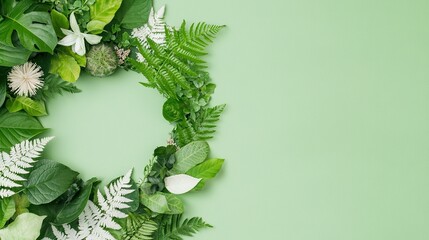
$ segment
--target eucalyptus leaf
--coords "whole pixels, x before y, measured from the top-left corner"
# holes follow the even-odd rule
[[[147,23],[150,11],[152,7],[152,0],[124,0],[121,6],[117,12],[115,18],[121,26],[122,28],[127,29],[131,29],[136,28],[142,26]]]
[[[207,159],[209,152],[209,146],[207,142],[203,141],[195,141],[188,144],[176,152],[175,157],[176,155],[176,162],[171,172],[175,174],[185,173],[192,168]]]
[[[6,228],[0,230],[0,238],[6,240],[35,240],[39,237],[40,233],[40,228],[41,230],[43,219],[44,221],[45,216],[40,216],[30,213],[24,213],[16,217],[15,222],[13,222]]]
[[[4,227],[7,221],[12,218],[12,217],[15,213],[15,204],[14,200],[10,197],[8,198],[6,198],[0,199],[0,229]]]
[[[0,41],[1,43],[10,47],[14,47],[13,39],[12,35],[16,32],[21,45],[28,50],[36,52],[48,52],[52,54],[54,49],[57,44],[57,37],[51,22],[50,14],[46,12],[32,11],[26,12],[37,1],[33,0],[22,0],[17,3],[12,10],[7,13],[4,20],[0,24]]]
[[[57,162],[48,160],[39,160],[35,166],[28,177],[28,181],[25,183],[26,192],[28,196],[29,202],[35,205],[45,204],[50,202],[54,200],[64,193],[70,186],[73,182],[78,173],[63,165]]]
[[[95,4],[91,5],[90,8],[90,12],[91,20],[87,25],[87,30],[92,33],[97,34],[101,33],[106,25],[111,22],[117,11],[120,7],[122,2],[122,0],[106,0],[100,1],[100,0],[95,2]]]
[[[24,112],[10,113],[5,109],[0,109],[0,151],[8,151],[12,146],[25,140],[33,137],[45,131],[46,130],[36,118],[30,116]]]

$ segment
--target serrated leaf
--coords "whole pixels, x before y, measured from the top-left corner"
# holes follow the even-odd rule
[[[29,200],[31,204],[38,205],[48,203],[56,199],[68,189],[73,182],[78,173],[63,165],[57,162],[48,160],[40,160],[31,172],[25,185],[27,195]]]
[[[122,2],[122,0],[104,0],[102,1],[96,1],[95,4],[91,5],[90,10],[91,21],[87,24],[87,28],[89,32],[96,34],[97,34],[101,33],[104,28],[107,24],[111,22],[117,11],[120,7]]]
[[[38,52],[48,52],[52,54],[54,49],[57,44],[57,37],[52,25],[49,13],[45,12],[32,11],[26,12],[35,2],[34,0],[24,0],[18,2],[11,11],[4,16],[4,20],[0,24],[0,42],[10,47],[15,47],[12,38],[15,31],[20,42],[23,47],[31,51]]]
[[[148,20],[149,15],[152,4],[152,0],[124,0],[121,6],[117,12],[115,18],[121,26],[122,28],[129,29],[133,29],[144,25]]]
[[[5,109],[1,109],[0,112],[0,151],[6,151],[16,144],[33,137],[45,131],[46,130],[36,118],[30,116],[24,112],[10,113]]]
[[[200,163],[207,159],[209,152],[209,146],[207,142],[203,141],[196,141],[188,144],[176,152],[175,157],[176,155],[176,162],[171,172],[175,174],[186,173],[190,169]]]

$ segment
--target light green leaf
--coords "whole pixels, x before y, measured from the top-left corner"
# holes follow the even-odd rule
[[[18,101],[15,101],[17,100],[13,98],[9,98],[6,103],[6,107],[7,109],[10,113],[14,113],[22,110],[23,108],[22,104]]]
[[[223,163],[224,163],[224,159],[218,159],[214,158],[216,159],[209,159],[198,165],[194,167],[187,172],[187,174],[196,178],[210,179],[215,177],[222,167]]]
[[[63,53],[64,52],[60,52],[52,58],[51,62],[50,73],[57,74],[64,80],[70,82],[74,82],[79,78],[81,69],[78,63],[73,56],[68,55]]]
[[[53,27],[56,33],[59,37],[63,37],[64,35],[64,34],[61,30],[61,28],[65,29],[69,29],[69,22],[66,16],[63,14],[54,9],[52,10],[51,11],[51,19]]]
[[[166,197],[169,210],[164,214],[180,214],[184,212],[184,205],[181,199],[177,196],[172,194],[160,193],[158,193],[163,195]]]
[[[10,113],[5,109],[1,109],[0,112],[0,150],[5,151],[9,150],[12,146],[25,140],[33,137],[45,131],[46,130],[36,118],[30,116],[24,112]]]
[[[78,173],[63,165],[57,162],[48,160],[40,160],[35,166],[29,175],[28,180],[25,184],[26,190],[30,203],[37,205],[48,203],[56,199],[68,189],[73,182]]]
[[[171,172],[175,174],[186,173],[190,169],[198,164],[202,162],[208,157],[209,151],[209,146],[207,142],[203,141],[196,141],[188,144],[176,152],[175,157],[176,155],[176,162]]]
[[[152,0],[124,0],[121,6],[117,12],[115,18],[121,26],[123,28],[127,29],[131,29],[139,27],[144,25],[148,20],[149,15],[152,5]]]
[[[77,219],[82,211],[83,211],[88,201],[92,191],[93,185],[97,180],[96,178],[92,178],[85,183],[85,185],[80,191],[76,197],[75,197],[62,208],[57,215],[54,221],[54,223],[59,225],[69,223]]]
[[[94,3],[96,4],[91,5],[90,10],[91,21],[87,24],[87,30],[92,33],[97,34],[101,33],[106,25],[111,22],[117,11],[120,7],[122,2],[122,0],[99,0]]]
[[[51,22],[51,19],[49,13],[45,12],[32,11],[26,12],[35,2],[34,0],[22,0],[17,3],[13,9],[4,16],[4,20],[0,24],[0,42],[10,47],[14,47],[13,39],[12,35],[16,32],[22,46],[30,51],[39,52],[48,52],[52,54],[54,49],[57,44],[57,37]]]
[[[43,219],[44,221],[45,216],[40,216],[30,213],[23,213],[16,218],[14,222],[13,222],[6,228],[0,230],[0,238],[6,240],[36,240],[39,236],[42,225]]]
[[[85,55],[81,56],[72,51],[71,47],[61,46],[57,48],[58,51],[66,55],[72,56],[81,67],[85,67],[86,65],[86,57]]]
[[[141,203],[152,211],[156,213],[165,213],[169,211],[168,202],[166,196],[163,195],[159,193],[155,193],[157,194],[150,195],[142,194],[140,195],[140,199]]]
[[[45,104],[43,101],[35,101],[30,98],[26,97],[19,97],[15,99],[15,103],[16,102],[22,106],[22,110],[23,109],[31,116],[46,116],[47,114]]]
[[[22,64],[28,61],[29,56],[31,55],[31,51],[21,47],[9,46],[0,43],[0,66],[4,66],[11,67],[13,66]]]
[[[11,198],[2,198],[4,199],[0,199],[0,229],[4,227],[6,223],[15,213],[15,203],[13,199]]]

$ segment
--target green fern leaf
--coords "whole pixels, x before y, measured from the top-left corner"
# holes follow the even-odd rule
[[[153,239],[152,237],[153,233],[157,230],[157,224],[153,221],[144,216],[135,214],[129,214],[128,218],[126,220],[126,225],[125,232],[122,239],[125,240],[149,240]]]
[[[79,89],[73,84],[69,82],[63,80],[57,75],[49,74],[44,80],[44,85],[33,98],[33,99],[37,100],[41,100],[45,101],[52,98],[56,95],[62,95],[64,91],[65,92],[74,93],[78,93],[82,91]]]
[[[212,226],[204,222],[202,218],[198,217],[194,217],[189,219],[185,219],[183,222],[181,221],[182,215],[164,215],[159,224],[159,228],[156,234],[156,240],[183,240],[183,236],[192,236],[199,231],[205,228],[211,228]]]
[[[203,115],[199,124],[196,128],[196,136],[193,138],[196,140],[207,140],[213,138],[213,136],[216,130],[216,123],[219,121],[221,113],[224,111],[226,105],[224,103],[223,105],[219,105],[212,108],[209,108],[204,111]]]

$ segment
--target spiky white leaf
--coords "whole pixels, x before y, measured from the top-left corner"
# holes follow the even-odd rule
[[[73,229],[70,225],[66,224],[62,225],[64,231],[60,231],[53,226],[52,227],[54,235],[58,239],[89,240],[116,240],[109,232],[108,229],[117,230],[121,228],[119,224],[113,218],[126,218],[128,215],[119,210],[129,208],[129,207],[126,203],[133,201],[124,196],[135,191],[132,187],[131,182],[132,169],[126,174],[113,182],[108,186],[104,188],[105,192],[105,196],[99,191],[97,191],[97,196],[98,200],[97,205],[91,201],[88,202],[85,208],[78,218],[78,226],[77,230]]]
[[[29,173],[29,169],[34,165],[32,164],[36,162],[35,158],[39,157],[47,143],[53,139],[53,137],[46,138],[36,139],[31,141],[27,140],[17,144],[12,147],[9,154],[5,152],[0,152],[0,198],[9,197],[15,194],[14,188],[22,187],[21,181],[22,182],[26,180],[25,175]]]
[[[149,38],[159,45],[164,45],[166,41],[166,37],[165,28],[172,29],[167,26],[164,20],[165,8],[165,4],[155,13],[154,9],[152,8],[149,15],[148,22],[144,26],[137,28],[133,29],[132,36],[138,39],[142,46],[148,49],[150,48],[147,42],[147,38]],[[139,53],[137,53],[137,60],[140,62],[145,62],[144,57]]]

